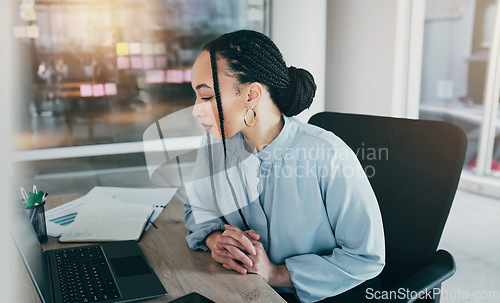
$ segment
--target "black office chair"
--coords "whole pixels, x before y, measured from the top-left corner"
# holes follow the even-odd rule
[[[464,132],[455,125],[446,122],[418,120],[328,112],[322,112],[311,117],[309,123],[333,132],[345,142],[356,153],[369,179],[378,200],[383,220],[386,246],[386,266],[378,277],[385,291],[404,289],[410,294],[427,293],[437,293],[433,289],[440,289],[441,283],[453,275],[456,268],[453,257],[445,250],[436,251],[454,198],[463,165],[467,142]],[[384,302],[439,302],[441,298],[437,295],[432,298],[402,300],[398,297]]]

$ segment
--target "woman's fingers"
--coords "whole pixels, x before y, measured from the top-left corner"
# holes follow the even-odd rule
[[[236,226],[232,225],[226,224],[224,225],[227,231],[228,230],[232,230],[236,232],[244,232],[241,229]]]
[[[225,224],[225,226],[226,230],[230,230],[244,234],[251,236],[254,240],[258,240],[260,237],[261,236],[254,231],[256,230],[251,229],[244,232],[239,228],[236,226]]]
[[[218,263],[224,263],[226,262],[226,258],[221,256],[220,255],[216,253],[212,253],[212,258]]]
[[[225,224],[225,226],[226,230],[230,230],[235,232],[240,233],[247,236],[247,237],[250,236],[251,238],[251,240],[258,240],[260,237],[261,236],[257,233],[256,233],[254,229],[246,230],[248,231],[243,231],[239,228],[236,226]]]
[[[229,270],[231,270],[239,272],[240,274],[244,274],[242,272],[232,268],[232,267],[227,264],[223,263],[225,264],[222,264],[223,267]],[[246,274],[247,273],[250,272],[247,268]]]
[[[251,240],[258,240],[260,239],[260,235],[258,234],[252,229],[253,230],[249,230],[245,232],[253,239]]]
[[[251,241],[244,232],[232,230],[233,229],[227,229],[217,240],[218,242],[220,238],[226,237],[230,237],[234,239],[240,243],[249,254],[255,255],[256,253],[255,249]]]
[[[240,249],[241,250],[245,250],[245,247],[239,242],[233,238],[231,237],[223,236],[221,236],[216,239],[217,244],[226,246],[227,245],[231,245],[236,247]]]
[[[243,264],[249,267],[253,267],[253,261],[245,254],[240,250],[234,247],[230,246],[229,247],[225,247],[227,248],[223,250],[216,250],[216,253],[220,256],[237,260],[241,262]]]
[[[227,230],[231,230],[251,237],[253,239],[251,240],[256,240],[260,239],[260,235],[255,232],[255,230],[251,229],[244,232],[239,228],[236,226],[225,224],[226,231]]]
[[[226,229],[216,240],[217,245],[219,248],[213,251],[218,262],[222,263],[223,267],[229,270],[234,270],[242,274],[245,274],[254,270],[255,272],[254,265],[253,256],[256,256],[257,252],[256,248],[263,249],[261,243],[257,241],[260,239],[260,235],[256,233],[254,229],[243,231],[237,227],[232,225],[225,225]]]
[[[251,259],[244,253],[239,249],[233,246],[224,246],[225,249],[220,251],[222,251],[220,255],[236,260],[252,268],[253,264],[253,263]]]
[[[225,268],[229,267],[228,269],[231,269],[236,271],[244,275],[245,274],[247,273],[247,269],[242,266],[243,265],[238,264],[235,260],[230,258],[226,258],[225,263],[224,261],[223,265],[226,264]]]
[[[256,249],[258,249],[264,251],[264,249],[263,245],[260,241],[254,240],[253,239],[252,243]]]
[[[230,270],[233,270],[238,272],[244,274],[247,272],[245,268],[240,264],[234,260],[232,254],[225,250],[223,250],[217,249],[212,252],[212,258],[218,263],[225,265],[224,267]],[[221,252],[225,251],[227,254]],[[230,264],[232,265],[227,265]]]

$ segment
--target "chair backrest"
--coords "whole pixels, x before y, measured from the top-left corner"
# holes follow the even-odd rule
[[[369,179],[378,200],[383,220],[386,245],[386,265],[380,277],[385,288],[389,288],[414,272],[428,261],[435,253],[454,198],[463,165],[467,142],[464,132],[456,126],[447,122],[419,120],[327,112],[322,112],[311,117],[309,123],[331,131],[343,140],[357,155]]]

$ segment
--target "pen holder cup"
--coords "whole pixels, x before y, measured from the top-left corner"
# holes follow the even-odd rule
[[[36,206],[34,210],[36,213],[33,222],[33,226],[38,238],[40,243],[42,243],[48,240],[45,215],[44,204],[38,206]]]

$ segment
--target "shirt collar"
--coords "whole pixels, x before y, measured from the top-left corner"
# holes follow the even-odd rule
[[[281,158],[289,149],[291,142],[292,137],[295,132],[295,127],[293,119],[283,115],[284,125],[277,137],[262,150],[255,154],[262,162],[264,164],[271,164],[275,161]]]

